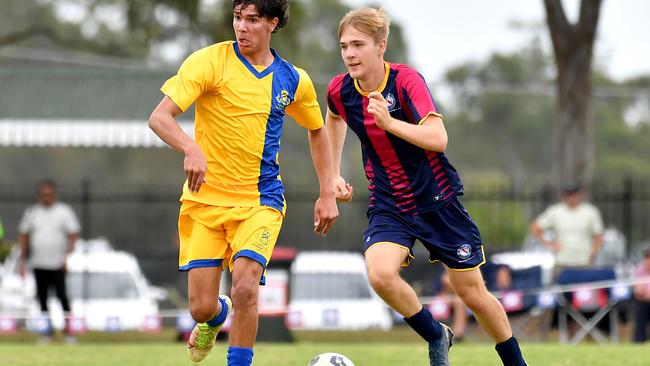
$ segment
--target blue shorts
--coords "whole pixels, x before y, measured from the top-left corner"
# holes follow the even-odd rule
[[[409,259],[414,258],[413,247],[416,239],[420,240],[429,252],[429,258],[431,262],[440,261],[452,270],[467,270],[479,267],[485,263],[482,243],[478,227],[457,198],[453,198],[447,205],[437,210],[413,215],[400,215],[380,208],[372,207],[368,210],[369,224],[363,235],[366,250],[375,244],[384,242],[393,243],[406,248],[410,254],[404,265],[409,265]]]

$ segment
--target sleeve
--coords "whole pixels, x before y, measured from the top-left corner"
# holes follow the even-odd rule
[[[310,130],[314,130],[322,128],[324,124],[322,115],[313,84],[307,73],[303,69],[296,68],[300,78],[295,95],[295,99],[287,108],[287,113],[295,119],[300,126]]]
[[[552,228],[554,226],[555,206],[552,206],[548,208],[537,217],[536,222],[539,226],[540,228],[544,230],[548,230]]]
[[[215,72],[213,68],[209,57],[206,57],[208,51],[204,49],[193,53],[183,63],[176,74],[165,82],[161,88],[161,92],[170,98],[184,113],[194,102],[194,101],[207,91],[211,89],[215,79],[214,74]]]
[[[328,86],[327,93],[327,102],[329,110],[336,115],[340,117],[341,113],[336,106],[337,104],[334,98],[339,98],[339,94],[338,96],[336,92],[340,92],[341,84],[341,77],[334,77],[330,82]]]
[[[67,234],[74,234],[80,232],[80,224],[78,220],[76,215],[71,207],[66,205],[65,208],[65,216],[64,223]]]
[[[399,72],[397,83],[399,98],[403,108],[405,110],[410,122],[419,124],[423,122],[428,116],[433,115],[442,118],[442,115],[439,113],[432,96],[424,79],[419,73],[413,70],[408,69]]]
[[[27,208],[24,212],[18,227],[20,235],[21,234],[29,234],[32,230],[33,225],[32,223],[33,219],[32,210],[31,208]]]

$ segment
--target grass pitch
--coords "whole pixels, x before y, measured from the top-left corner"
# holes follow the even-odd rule
[[[36,365],[57,366],[142,366],[193,365],[186,357],[183,343],[83,343],[76,345],[68,345],[57,343],[46,345],[19,343],[0,343],[0,365],[15,366],[32,366]],[[428,364],[425,345],[421,343],[321,343],[300,342],[291,344],[260,343],[255,348],[254,366],[306,366],[312,357],[322,352],[338,352],[346,355],[358,366],[423,366]],[[565,346],[550,344],[523,344],[523,349],[530,366],[608,366],[612,365],[643,366],[650,365],[650,345],[621,345],[601,346],[593,344],[574,346]],[[491,345],[464,343],[452,347],[451,361],[454,366],[502,365]],[[211,355],[200,365],[226,365],[225,357],[226,345],[218,342]]]

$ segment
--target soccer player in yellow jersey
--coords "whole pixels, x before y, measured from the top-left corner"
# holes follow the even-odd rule
[[[166,81],[161,90],[165,96],[150,116],[149,125],[162,140],[185,156],[184,167],[187,178],[183,191],[179,220],[180,251],[179,270],[188,272],[188,291],[191,316],[198,322],[191,335],[188,344],[189,357],[195,362],[203,360],[211,350],[218,332],[232,307],[236,309],[229,339],[228,366],[251,365],[258,323],[257,304],[259,285],[264,283],[264,272],[280,230],[285,210],[285,203],[277,158],[284,115],[289,114],[307,130],[312,157],[320,185],[320,195],[315,204],[314,217],[314,231],[325,235],[338,217],[328,139],[312,82],[304,71],[283,60],[270,46],[271,34],[286,24],[288,19],[288,0],[233,0],[233,26],[237,40],[218,43],[195,52],[186,59],[175,76]],[[184,133],[176,121],[177,116],[195,103],[195,141]],[[224,268],[230,268],[232,275],[231,299],[225,296],[218,296],[220,279]]]

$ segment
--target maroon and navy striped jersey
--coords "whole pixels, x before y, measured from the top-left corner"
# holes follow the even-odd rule
[[[376,125],[374,116],[367,111],[369,99],[356,82],[349,74],[343,74],[333,78],[328,87],[327,100],[330,111],[340,116],[356,134],[361,142],[363,162],[366,176],[369,182],[370,206],[381,208],[405,214],[411,214],[435,210],[463,191],[463,186],[457,173],[444,154],[423,149],[387,132]],[[430,115],[439,115],[431,94],[422,76],[416,71],[405,65],[386,63],[386,78],[379,90],[387,101],[390,114],[393,118],[415,124],[421,123]]]

